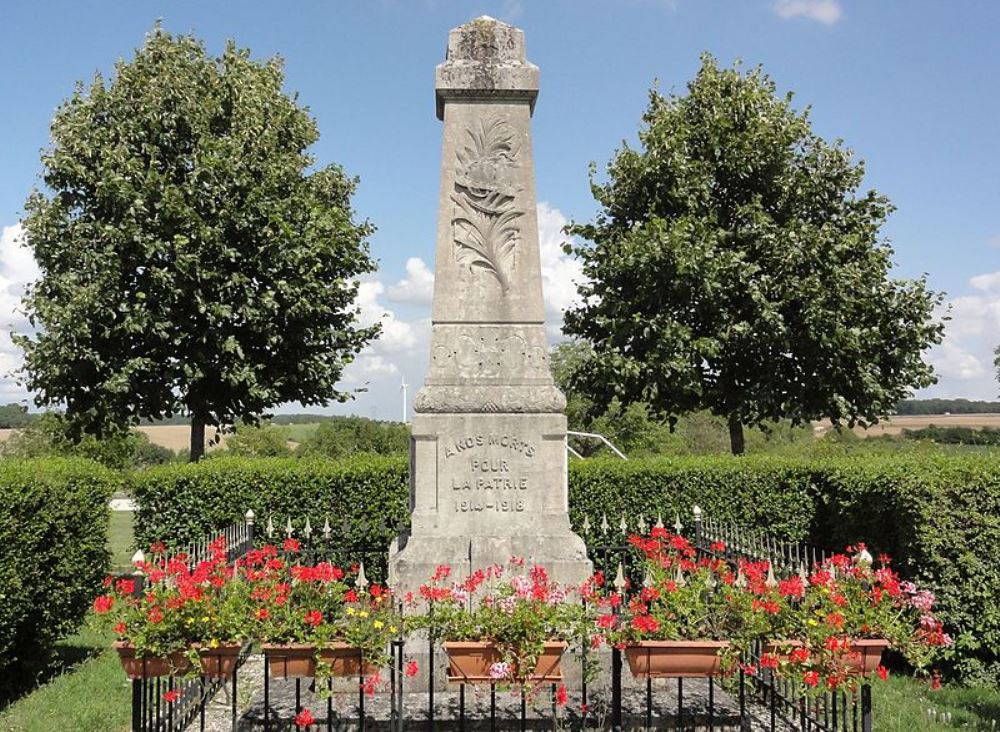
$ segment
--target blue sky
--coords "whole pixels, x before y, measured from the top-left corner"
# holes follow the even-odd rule
[[[586,175],[590,160],[602,167],[624,138],[633,140],[651,83],[680,92],[697,69],[699,53],[707,49],[727,64],[737,58],[766,67],[782,91],[793,90],[798,106],[812,105],[815,130],[827,138],[841,137],[867,164],[866,185],[886,193],[899,208],[884,231],[896,246],[899,277],[928,274],[932,288],[946,291],[953,306],[946,344],[930,353],[942,381],[922,394],[994,399],[1000,389],[992,373],[990,353],[1000,336],[1000,136],[995,133],[1000,110],[1000,3],[842,0],[373,0],[369,2],[90,2],[7,3],[0,11],[0,99],[4,100],[0,123],[0,312],[17,328],[24,323],[13,311],[23,282],[35,273],[29,256],[16,245],[21,206],[39,174],[38,152],[47,142],[51,114],[77,81],[111,69],[117,58],[129,58],[158,17],[170,32],[193,32],[217,52],[230,37],[259,57],[280,54],[286,61],[287,85],[315,115],[323,137],[313,150],[321,163],[336,161],[362,180],[355,202],[359,213],[379,226],[371,245],[381,269],[362,289],[360,303],[366,319],[383,318],[386,334],[347,373],[345,387],[370,386],[354,403],[335,409],[384,418],[400,415],[400,379],[418,386],[426,366],[430,283],[433,266],[441,129],[434,113],[433,69],[443,58],[448,29],[484,13],[518,25],[526,31],[529,59],[541,68],[541,90],[533,125],[541,236],[550,332],[557,338],[560,310],[572,301],[576,264],[559,253],[559,227],[569,219],[587,219],[595,213]],[[6,338],[0,344],[0,366],[6,373],[20,361]],[[0,381],[0,400],[25,398],[11,378]]]

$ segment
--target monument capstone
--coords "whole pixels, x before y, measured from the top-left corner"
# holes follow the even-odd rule
[[[523,31],[491,18],[481,17],[450,31],[446,60],[436,68],[437,115],[444,125],[429,372],[415,400],[410,453],[410,531],[397,539],[390,551],[390,580],[401,590],[413,590],[429,578],[438,564],[449,563],[459,573],[522,556],[544,565],[556,581],[578,583],[592,570],[582,540],[571,530],[568,515],[565,399],[552,380],[544,321],[530,123],[538,91],[539,69],[526,60]]]

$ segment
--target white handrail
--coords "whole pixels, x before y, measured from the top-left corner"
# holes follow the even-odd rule
[[[626,461],[628,460],[627,456],[611,443],[607,438],[600,434],[596,433],[591,433],[571,431],[567,431],[567,435],[594,439],[598,439],[620,458]],[[569,450],[578,457],[582,457],[580,455],[567,444],[567,449]]]

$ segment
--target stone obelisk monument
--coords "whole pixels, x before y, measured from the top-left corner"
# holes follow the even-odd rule
[[[401,590],[412,589],[427,581],[438,564],[449,563],[459,573],[522,556],[546,566],[554,580],[579,583],[591,572],[583,542],[571,529],[568,517],[565,399],[552,381],[544,323],[530,122],[538,92],[539,69],[526,60],[523,31],[484,16],[450,32],[446,60],[436,68],[437,116],[444,124],[430,366],[424,386],[416,396],[410,452],[411,530],[391,547],[390,578]]]

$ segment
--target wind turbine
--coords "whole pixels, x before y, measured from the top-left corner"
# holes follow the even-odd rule
[[[402,422],[405,424],[407,421],[407,386],[404,375],[402,378],[401,388],[402,398]]]

